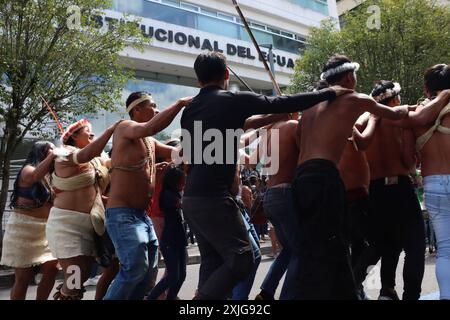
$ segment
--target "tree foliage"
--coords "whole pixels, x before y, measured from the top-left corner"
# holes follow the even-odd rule
[[[100,109],[112,110],[121,97],[121,92],[130,76],[119,55],[127,45],[140,50],[147,40],[143,37],[136,21],[110,23],[108,28],[99,28],[98,20],[94,16],[102,16],[102,10],[110,8],[110,2],[106,0],[0,0],[0,128],[0,164],[3,179],[0,203],[0,219],[5,206],[9,165],[12,154],[26,135],[43,133],[53,119],[43,103],[41,96],[51,105],[62,123],[66,124],[78,115],[95,112]],[[80,9],[80,15],[72,8],[74,4]],[[79,16],[80,24],[76,23]]]
[[[358,75],[358,91],[367,93],[371,91],[374,82],[381,79],[398,81],[402,87],[402,96],[405,103],[415,104],[419,98],[423,96],[422,92],[424,71],[434,64],[450,62],[450,6],[437,5],[435,1],[413,0],[380,0],[378,1],[366,1],[355,9],[345,15],[342,30],[337,30],[334,21],[328,20],[323,22],[320,27],[312,30],[308,39],[308,45],[302,56],[297,62],[292,84],[291,91],[298,91],[307,90],[314,82],[318,81],[322,69],[328,58],[335,53],[344,54],[362,65]],[[368,23],[374,14],[367,9],[375,5],[379,7],[381,15],[381,29],[369,28]]]

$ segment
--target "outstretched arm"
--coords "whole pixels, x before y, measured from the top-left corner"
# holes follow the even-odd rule
[[[281,121],[287,121],[291,119],[291,115],[289,113],[285,114],[278,114],[260,115],[256,115],[251,117],[246,120],[243,129],[246,130],[253,129],[257,129],[265,126],[271,124]]]
[[[117,122],[111,126],[98,138],[82,149],[77,152],[72,153],[69,159],[76,164],[84,163],[88,162],[94,158],[100,156],[106,145],[109,140],[114,132],[114,131],[117,126],[121,121]]]
[[[352,92],[352,90],[343,88],[339,86],[335,86],[314,92],[289,95],[274,97],[270,97],[262,95],[258,95],[250,92],[240,92],[238,95],[240,99],[240,103],[246,111],[249,116],[253,115],[268,114],[292,113],[305,110],[312,107],[317,104],[324,101],[332,100],[340,95]]]
[[[423,127],[432,124],[437,118],[442,109],[450,102],[450,89],[448,89],[440,92],[437,97],[424,106],[417,107],[414,111],[410,111],[407,118],[400,121],[385,121],[391,125],[406,128]]]
[[[172,153],[180,150],[175,147],[174,147],[167,145],[164,144],[155,139],[155,152],[157,157],[160,158],[164,159],[164,161],[171,162],[172,160]]]
[[[158,114],[149,121],[145,123],[138,123],[127,121],[127,126],[123,132],[123,136],[128,139],[134,140],[154,135],[159,132],[165,129],[173,120],[176,116],[182,109],[182,108],[188,104],[192,101],[192,97],[186,97],[178,100],[173,104]]]
[[[408,115],[409,107],[407,106],[389,107],[378,103],[371,97],[367,95],[363,94],[359,94],[355,96],[358,100],[357,103],[362,106],[363,110],[380,117],[395,120],[399,120],[404,118]]]

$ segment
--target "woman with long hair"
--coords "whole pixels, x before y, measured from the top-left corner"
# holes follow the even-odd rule
[[[49,249],[45,231],[47,220],[52,204],[52,198],[47,175],[52,168],[54,156],[53,151],[54,145],[46,141],[40,141],[33,144],[25,162],[17,175],[11,197],[10,206],[14,210],[9,218],[4,237],[1,264],[13,267],[15,271],[15,281],[10,294],[11,300],[25,300],[28,286],[35,273],[35,268],[39,267],[43,275],[37,289],[36,300],[46,300],[52,290],[57,272],[57,261]]]

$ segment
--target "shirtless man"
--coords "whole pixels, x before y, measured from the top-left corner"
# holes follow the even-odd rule
[[[277,131],[277,135],[268,135],[266,151],[271,156],[272,137],[280,138],[277,142],[278,150],[277,160],[280,164],[277,172],[269,176],[266,193],[264,199],[264,212],[269,220],[275,228],[276,235],[282,247],[281,251],[272,264],[261,286],[261,291],[256,298],[258,300],[273,300],[278,285],[285,272],[287,272],[281,292],[280,296],[280,300],[287,300],[292,298],[293,290],[291,286],[294,282],[298,266],[298,255],[295,251],[297,247],[298,224],[296,211],[294,207],[294,202],[291,184],[297,161],[297,157],[299,153],[300,138],[298,134],[298,120],[289,120],[275,123],[270,130]]]
[[[367,300],[362,283],[366,275],[367,265],[366,260],[372,257],[371,249],[367,233],[369,213],[369,193],[370,171],[366,156],[364,149],[370,142],[378,122],[379,118],[374,116],[370,116],[368,124],[362,129],[358,122],[355,125],[352,135],[347,142],[340,160],[338,167],[341,177],[345,187],[348,210],[348,219],[349,237],[351,252],[351,263],[354,273],[357,290],[360,300]],[[363,130],[361,134],[359,130]]]
[[[403,274],[405,286],[403,299],[414,300],[419,300],[424,269],[424,224],[421,209],[410,177],[411,167],[415,168],[415,155],[413,151],[406,154],[405,145],[409,145],[405,139],[412,139],[409,131],[390,125],[383,118],[374,133],[373,139],[366,152],[370,170],[370,192],[371,216],[370,231],[378,257],[382,257],[381,270],[381,280],[382,286],[379,299],[399,300],[395,288],[396,269],[401,251],[405,249],[405,260]],[[391,81],[383,81],[376,83],[371,95],[379,103],[392,107],[400,105],[400,85]],[[375,259],[371,264],[377,264]]]
[[[355,285],[349,259],[347,237],[344,230],[345,211],[345,187],[339,174],[337,167],[358,116],[367,111],[381,117],[388,117],[395,120],[408,116],[408,107],[389,108],[377,103],[369,96],[355,92],[338,98],[330,103],[321,103],[303,112],[301,124],[301,134],[300,153],[293,183],[295,198],[300,226],[298,233],[301,240],[299,245],[300,261],[296,292],[296,299],[357,299]],[[327,62],[320,77],[332,85],[339,85],[353,90],[356,86],[356,78],[355,71],[359,68],[359,64],[353,63],[345,56],[335,55]]]
[[[156,257],[158,244],[152,223],[146,212],[154,189],[155,175],[155,156],[169,159],[174,148],[163,144],[152,138],[146,138],[162,130],[170,124],[181,109],[190,102],[191,98],[182,98],[165,110],[155,116],[156,110],[156,105],[151,95],[144,92],[136,92],[131,94],[127,100],[126,104],[131,120],[124,121],[118,125],[113,137],[113,144],[110,193],[106,211],[107,221],[106,225],[120,262],[120,270],[107,292],[104,299],[109,300],[143,300],[151,275],[151,271],[157,261]]]
[[[438,256],[436,266],[436,273],[440,289],[440,299],[450,299],[450,279],[448,272],[450,264],[449,235],[449,204],[450,185],[449,181],[450,167],[450,141],[449,136],[450,118],[448,114],[450,110],[449,102],[450,98],[450,65],[440,64],[429,68],[425,74],[425,92],[428,99],[418,106],[413,119],[406,119],[390,124],[406,128],[413,128],[417,150],[419,151],[422,164],[421,171],[424,180],[425,204],[432,220],[438,242]]]

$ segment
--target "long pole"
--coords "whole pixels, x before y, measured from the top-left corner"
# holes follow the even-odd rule
[[[274,60],[273,51],[273,47],[271,44],[269,47],[269,52],[268,56],[270,64],[270,68],[275,78],[274,72],[275,74]],[[277,95],[277,92],[275,86],[273,88],[273,95]]]
[[[51,107],[45,99],[41,96],[40,97],[43,101],[49,112],[53,117],[56,122],[56,123],[61,134],[65,133],[64,132],[64,130],[55,113]]]
[[[254,92],[248,84],[236,73],[234,71],[230,66],[227,66],[227,67],[230,71],[249,91]]]
[[[279,96],[283,95],[279,86],[275,80],[274,76],[268,65],[266,60],[249,26],[236,0],[232,0],[233,3],[246,29],[259,55],[260,59],[263,63],[265,68],[268,73],[271,80]]]

